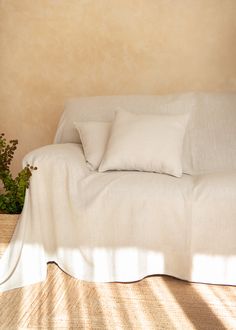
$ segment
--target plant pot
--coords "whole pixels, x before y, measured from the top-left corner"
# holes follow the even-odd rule
[[[1,214],[0,212],[0,256],[2,255],[7,246],[10,241],[14,231],[17,221],[19,217],[19,214]]]

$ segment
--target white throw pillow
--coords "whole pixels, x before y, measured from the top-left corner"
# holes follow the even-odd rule
[[[87,122],[74,122],[74,124],[79,133],[83,148],[84,152],[85,158],[91,169],[94,170],[98,169],[105,151],[106,146],[109,136],[110,131],[111,123],[107,122],[85,121]]]
[[[153,172],[166,173],[180,178],[182,174],[182,166],[181,161],[183,142],[186,127],[188,122],[189,114],[163,115],[139,115],[124,111],[118,111],[115,116],[105,154],[99,168],[100,172],[111,170],[135,170]]]

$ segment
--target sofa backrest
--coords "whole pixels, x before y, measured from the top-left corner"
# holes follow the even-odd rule
[[[190,156],[188,159],[190,162],[189,170],[192,174],[205,173],[216,171],[236,170],[236,93],[197,93],[196,95],[197,109],[192,114],[188,129],[188,136],[190,149],[189,150]]]
[[[236,169],[236,94],[200,93],[188,93],[184,94],[161,95],[143,95],[109,96],[83,97],[72,99],[66,103],[65,110],[61,117],[56,134],[54,143],[81,143],[80,138],[78,133],[74,126],[74,122],[91,120],[98,121],[112,121],[116,110],[120,108],[137,113],[148,113],[152,114],[159,113],[180,113],[191,112],[190,118],[184,141],[183,154],[183,167],[184,173],[193,174],[205,173],[213,171],[232,169]]]

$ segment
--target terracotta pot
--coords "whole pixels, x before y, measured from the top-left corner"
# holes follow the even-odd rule
[[[1,214],[0,212],[0,257],[3,253],[3,252],[6,248],[13,234],[17,221],[19,217],[19,214]]]

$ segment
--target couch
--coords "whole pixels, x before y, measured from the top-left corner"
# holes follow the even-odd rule
[[[219,284],[236,285],[236,93],[187,93],[160,96],[156,95],[146,95],[84,97],[72,99],[67,102],[59,123],[53,144],[42,147],[29,153],[24,160],[24,164],[28,163],[39,168],[32,176],[23,211],[11,241],[0,263],[0,292],[45,280],[47,273],[47,262],[54,262],[67,273],[81,280],[109,282],[127,282],[139,280],[149,275],[158,274],[170,275],[188,281]],[[190,113],[183,142],[182,159],[183,175],[179,177],[161,173],[134,171],[111,171],[99,172],[90,168],[86,162],[80,136],[75,127],[75,122],[92,121],[111,122],[118,107],[137,114],[167,114]]]

